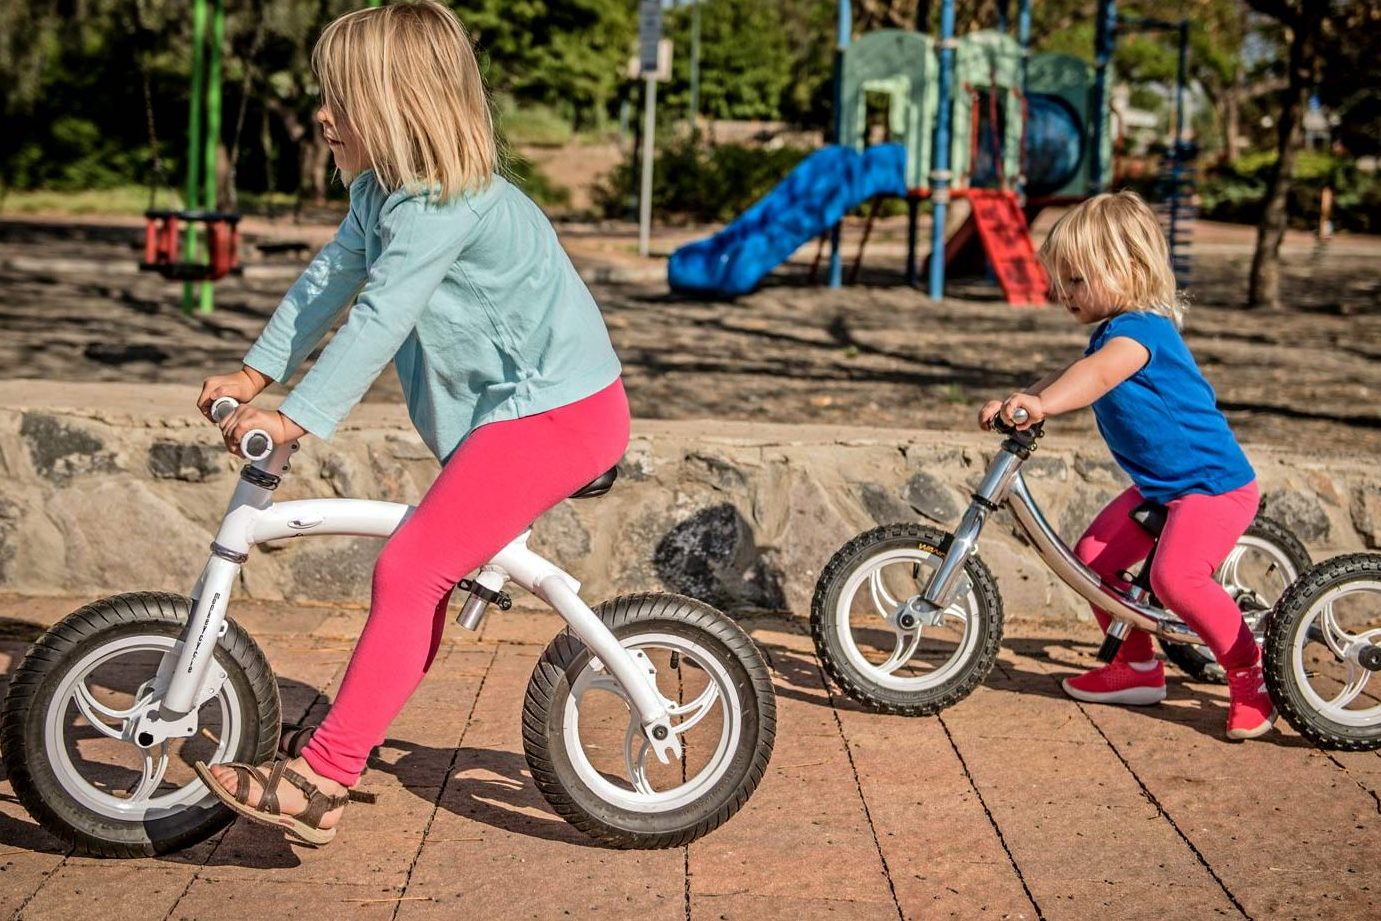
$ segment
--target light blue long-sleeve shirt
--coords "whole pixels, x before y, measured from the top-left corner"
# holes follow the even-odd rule
[[[317,255],[287,293],[243,362],[279,382],[289,379],[354,298],[348,318],[279,410],[314,435],[327,439],[391,359],[396,364],[411,419],[429,448],[444,462],[470,431],[485,423],[529,416],[575,402],[612,384],[621,370],[597,306],[540,209],[515,187],[497,175],[487,187],[440,204],[404,190],[388,192],[366,171],[350,185],[350,210],[333,240]]]

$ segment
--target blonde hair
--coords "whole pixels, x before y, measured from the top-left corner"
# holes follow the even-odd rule
[[[1156,217],[1144,200],[1132,191],[1099,194],[1081,203],[1059,219],[1040,248],[1039,257],[1050,275],[1052,292],[1063,299],[1065,293],[1059,271],[1062,267],[1099,289],[1113,300],[1115,311],[1144,310],[1164,315],[1180,328],[1188,302],[1176,287],[1166,240]]]
[[[432,192],[442,201],[486,185],[496,170],[498,158],[489,103],[467,31],[450,10],[434,0],[421,0],[353,11],[329,23],[312,52],[312,65],[322,89],[323,99],[335,118],[344,120],[359,138],[378,183],[390,191],[402,188]]]

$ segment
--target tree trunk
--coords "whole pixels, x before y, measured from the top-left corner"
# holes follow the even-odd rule
[[[301,151],[300,189],[305,193],[309,193],[312,204],[319,205],[325,203],[328,178],[328,170],[330,159],[330,150],[317,123],[313,121],[313,130],[302,140]]]
[[[1279,251],[1287,227],[1287,204],[1296,160],[1303,136],[1302,121],[1309,96],[1314,87],[1316,70],[1316,46],[1323,13],[1309,3],[1288,25],[1290,34],[1288,86],[1283,99],[1278,126],[1277,159],[1268,181],[1251,269],[1247,307],[1279,308],[1280,304],[1280,276]]]
[[[1236,161],[1241,143],[1241,104],[1244,85],[1244,72],[1240,62],[1236,66],[1232,81],[1223,89],[1221,120],[1224,150],[1224,161],[1229,162]]]

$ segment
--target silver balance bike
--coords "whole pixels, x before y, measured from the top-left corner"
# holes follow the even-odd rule
[[[989,515],[1006,506],[1027,542],[1061,581],[1114,619],[1097,658],[1110,662],[1133,626],[1157,636],[1170,659],[1200,679],[1221,679],[1222,671],[1197,635],[1154,597],[1148,578],[1155,549],[1136,572],[1126,574],[1131,587],[1125,592],[1106,584],[1075,555],[1044,518],[1020,471],[1044,431],[1041,424],[1020,432],[995,420],[1004,438],[954,533],[918,524],[890,524],[859,534],[837,551],[821,573],[812,602],[811,629],[816,650],[828,675],[851,697],[876,710],[913,716],[934,714],[960,701],[985,679],[995,660],[1003,629],[1002,601],[993,576],[976,553],[976,543]],[[1267,628],[1272,604],[1309,563],[1307,552],[1283,526],[1259,515],[1215,574],[1259,637]],[[1147,501],[1131,516],[1156,537],[1165,524],[1165,507]]]
[[[40,636],[13,674],[0,718],[0,748],[16,796],[37,822],[81,853],[113,857],[156,855],[188,847],[213,835],[235,818],[192,773],[196,761],[261,763],[272,758],[280,740],[280,699],[272,668],[250,636],[227,613],[233,589],[254,545],[313,535],[390,536],[413,510],[404,504],[354,499],[272,500],[298,444],[274,445],[264,432],[253,432],[240,445],[250,463],[244,467],[202,572],[188,596],[148,592],[114,595],[78,609]],[[560,614],[569,627],[550,642],[534,668],[522,706],[522,743],[535,785],[559,815],[603,844],[630,849],[680,846],[717,828],[745,803],[763,776],[774,743],[776,702],[768,668],[754,642],[728,616],[697,600],[670,594],[636,594],[587,607],[575,579],[528,548],[524,532],[458,587],[463,599],[457,620],[465,629],[476,630],[490,604],[509,609],[506,582],[517,583]],[[573,499],[603,495],[615,480],[616,468],[577,492]],[[222,398],[212,409],[217,420],[234,409],[235,401]]]

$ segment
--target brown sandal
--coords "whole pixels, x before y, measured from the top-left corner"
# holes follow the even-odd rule
[[[288,759],[300,757],[313,735],[317,726],[285,724],[281,728],[278,749],[279,756]],[[346,793],[352,802],[370,804],[375,804],[378,800],[378,793],[363,791],[351,786]]]
[[[233,794],[218,781],[204,762],[198,761],[194,766],[195,771],[212,793],[234,811],[254,821],[280,828],[305,843],[315,846],[327,844],[336,836],[337,827],[321,829],[320,822],[326,814],[349,803],[349,795],[328,796],[300,774],[288,767],[288,760],[281,757],[258,767],[233,761],[220,765],[235,771],[236,790]],[[300,791],[307,799],[307,808],[295,815],[286,815],[280,812],[277,791],[280,780],[285,780]],[[259,782],[262,792],[257,806],[248,805],[251,777]],[[262,768],[270,768],[267,777]]]

